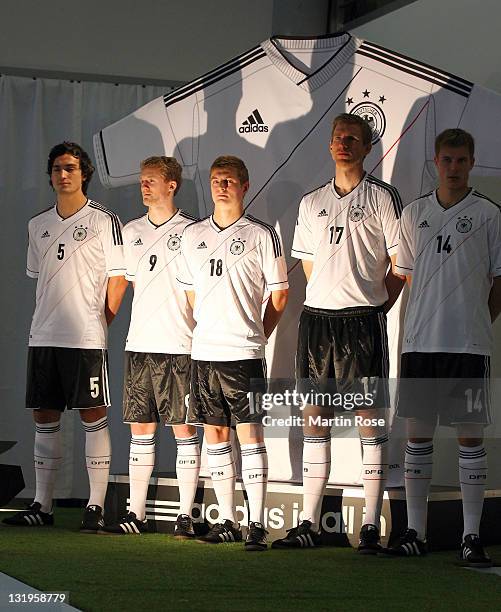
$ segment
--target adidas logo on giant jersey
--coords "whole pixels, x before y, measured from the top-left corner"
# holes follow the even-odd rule
[[[318,214],[317,216],[320,217],[324,217],[328,216],[328,214],[325,209],[322,209]]]
[[[207,248],[207,246],[205,242],[203,241],[198,245],[197,249],[200,249]]]
[[[41,236],[41,238],[45,238],[50,237],[50,235],[47,229]]]
[[[423,220],[418,226],[418,228],[428,228],[430,227],[427,221],[428,220]]]
[[[241,126],[238,131],[240,133],[263,132],[268,132],[269,130],[268,126],[264,124],[264,122],[258,110],[259,109],[255,109],[247,119],[243,121]]]
[[[141,239],[140,237],[132,244],[135,246],[142,246],[143,244]]]

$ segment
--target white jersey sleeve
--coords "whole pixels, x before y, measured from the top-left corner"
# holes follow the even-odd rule
[[[313,261],[315,249],[312,228],[309,216],[310,214],[310,210],[308,206],[308,200],[303,197],[300,203],[298,213],[295,229],[291,254],[295,258],[303,260]]]
[[[181,244],[181,250],[178,269],[176,279],[181,288],[186,291],[192,291],[194,286],[193,272],[190,268],[189,262],[190,240],[190,232],[187,227],[183,233]]]
[[[501,276],[501,208],[496,216],[495,222],[488,223],[487,232],[490,256],[490,272],[493,277]]]
[[[404,209],[400,222],[400,230],[398,247],[396,268],[397,272],[403,275],[411,275],[414,267],[414,235],[412,219],[411,220],[412,207],[409,206]]]
[[[126,265],[124,255],[124,249],[122,232],[123,226],[117,215],[113,214],[107,214],[101,224],[100,233],[100,238],[104,254],[107,276],[109,277],[125,275],[126,269]]]
[[[279,234],[274,228],[270,226],[265,238],[261,245],[262,253],[262,268],[263,274],[268,291],[274,291],[288,288],[287,271],[287,267],[283,252],[282,240]]]
[[[398,191],[391,187],[387,187],[391,190],[387,192],[386,197],[381,198],[379,210],[379,215],[384,236],[388,255],[392,256],[396,254],[399,240],[399,222],[402,212],[402,202]]]
[[[31,278],[38,278],[39,273],[40,259],[39,247],[37,242],[32,233],[32,225],[30,221],[28,228],[28,246],[27,257],[26,274]]]

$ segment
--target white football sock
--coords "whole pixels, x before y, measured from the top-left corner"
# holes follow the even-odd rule
[[[249,510],[249,521],[264,524],[264,507],[266,499],[266,495],[268,476],[268,458],[266,448],[264,442],[241,445],[242,467],[242,476],[247,495]]]
[[[145,508],[146,504],[149,482],[155,463],[155,433],[148,434],[132,434],[130,443],[129,466],[130,498],[129,511],[135,513],[138,520],[144,520],[146,512]]]
[[[432,477],[433,459],[433,445],[432,441],[417,443],[408,441],[406,449],[404,468],[407,511],[408,517],[408,528],[416,530],[418,538],[424,542],[426,538],[428,494]]]
[[[41,504],[41,512],[50,513],[52,509],[53,494],[56,477],[62,460],[62,451],[61,428],[60,422],[52,423],[35,423],[34,461],[36,482],[36,493],[34,501]]]
[[[178,483],[180,504],[179,514],[192,515],[192,510],[197,488],[200,468],[200,448],[198,434],[192,436],[187,438],[176,438],[177,449],[176,466],[176,471]]]
[[[483,445],[472,447],[468,447],[459,445],[459,477],[462,495],[464,527],[463,538],[467,535],[472,534],[479,535],[480,523],[482,514],[485,490],[487,474],[487,463],[486,452]]]
[[[304,436],[303,451],[303,519],[312,522],[312,528],[315,532],[320,530],[320,516],[325,487],[329,477],[331,464],[331,440],[330,436],[322,437]]]
[[[362,475],[365,497],[366,512],[363,524],[370,524],[375,525],[379,530],[380,526],[380,518],[388,466],[387,458],[388,450],[388,435],[385,433],[376,437],[369,437],[361,438],[363,453],[363,470]]]
[[[234,500],[236,475],[231,443],[230,441],[213,444],[207,444],[207,455],[208,465],[219,507],[220,521],[230,520],[235,524],[235,504]]]
[[[86,462],[89,480],[90,492],[88,506],[95,505],[99,506],[104,510],[104,504],[108,482],[111,458],[111,445],[107,419],[106,415],[96,421],[91,423],[82,422],[83,427],[86,434],[85,450],[86,456]]]

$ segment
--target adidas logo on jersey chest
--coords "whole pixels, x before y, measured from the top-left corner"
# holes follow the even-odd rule
[[[240,133],[263,132],[268,132],[269,130],[268,126],[265,123],[260,114],[258,109],[256,108],[242,123],[238,131]]]

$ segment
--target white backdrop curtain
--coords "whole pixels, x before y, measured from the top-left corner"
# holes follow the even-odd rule
[[[12,449],[0,456],[0,462],[22,466],[26,484],[22,497],[31,497],[34,493],[33,449],[34,430],[31,413],[24,408],[25,372],[28,333],[34,305],[35,282],[25,276],[27,237],[27,224],[30,218],[53,203],[54,197],[46,173],[48,152],[54,144],[67,140],[79,142],[93,159],[92,136],[96,132],[165,92],[166,88],[137,85],[83,82],[1,75],[0,80],[0,198],[1,212],[0,231],[2,288],[0,302],[1,347],[0,356],[0,440],[18,441]],[[110,331],[110,374],[113,406],[110,415],[114,456],[112,466],[113,471],[127,470],[129,431],[121,422],[121,392],[123,349],[129,314],[130,295]],[[65,462],[58,479],[56,497],[86,497],[88,489],[84,460],[84,438],[78,414],[65,414],[63,420]],[[111,190],[102,188],[96,172],[89,188],[90,196],[118,213],[123,222],[140,215],[142,208],[139,189],[135,186]],[[159,458],[163,464],[171,464],[169,445],[163,445],[168,456]]]

